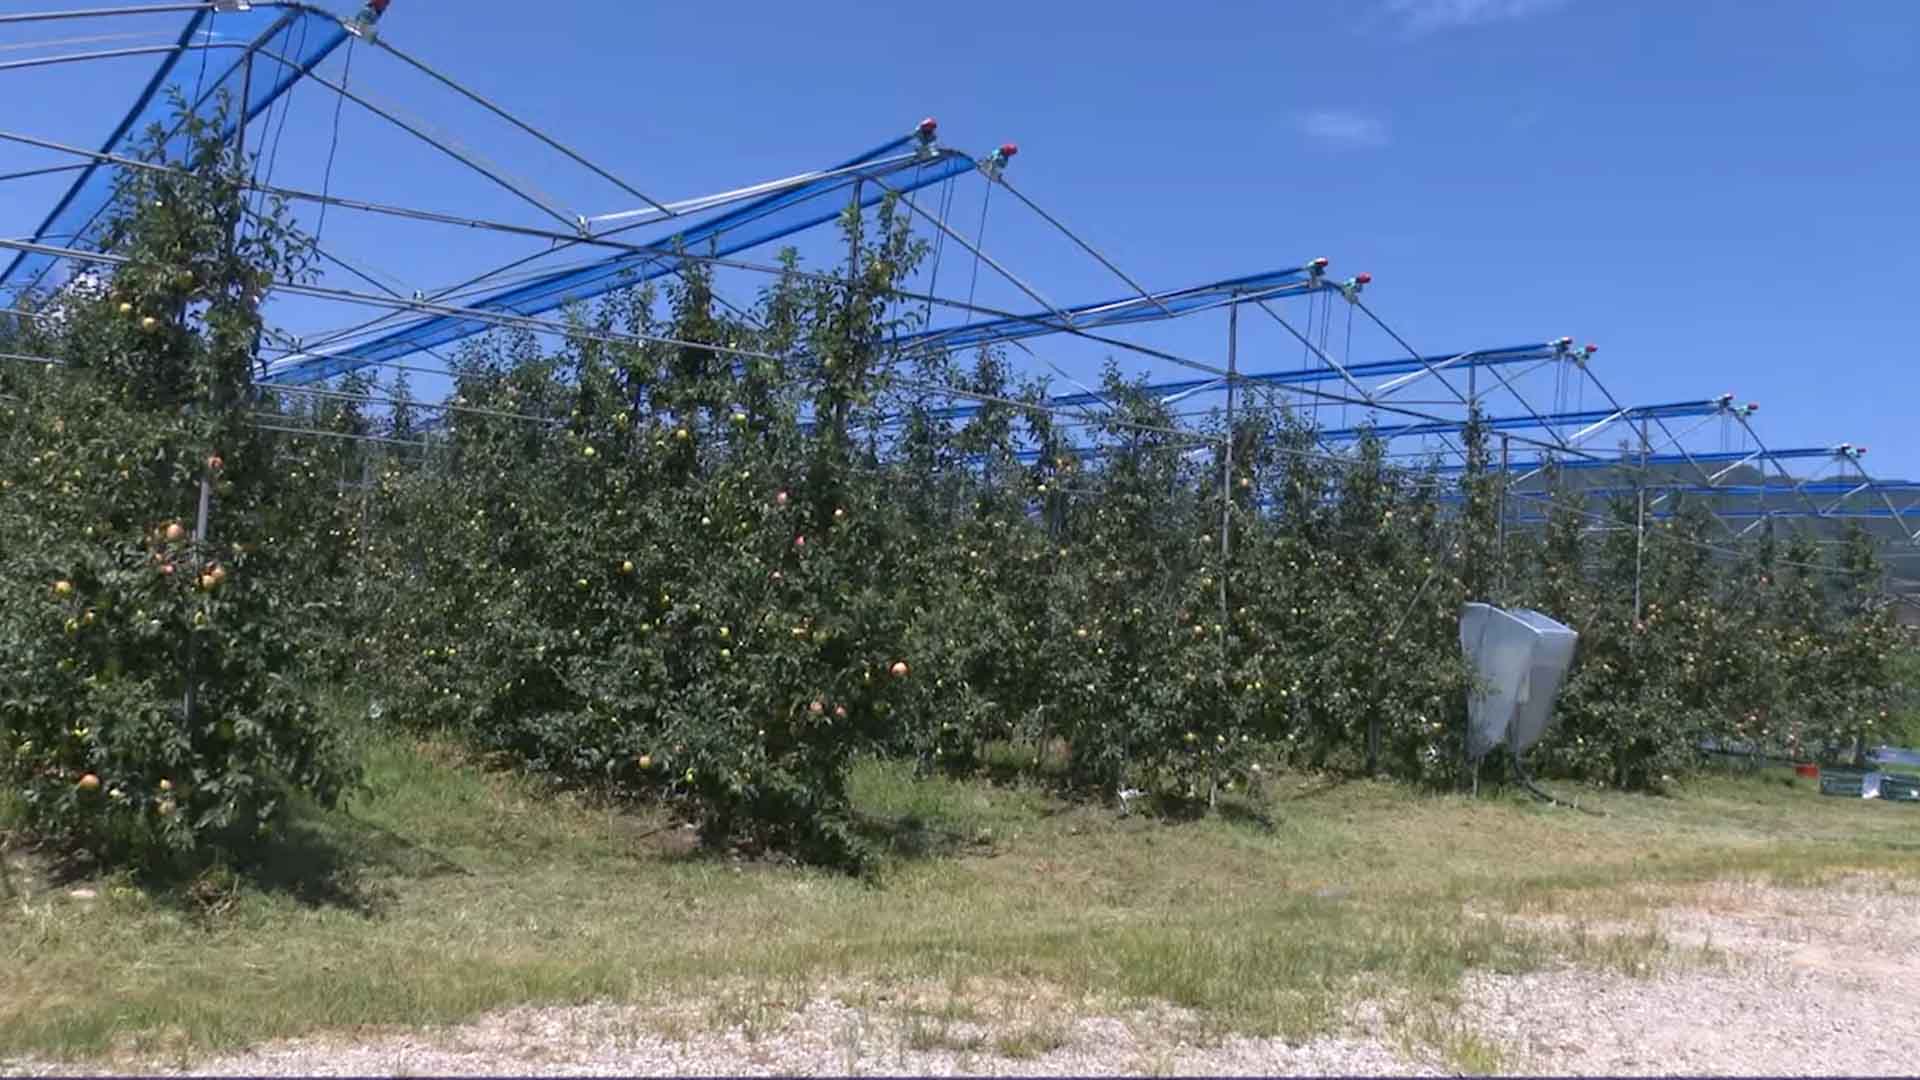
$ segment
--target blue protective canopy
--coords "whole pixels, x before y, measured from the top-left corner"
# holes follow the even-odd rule
[[[1726,520],[1797,519],[1871,520],[1905,520],[1909,518],[1920,518],[1920,509],[1892,510],[1885,507],[1866,507],[1855,509],[1842,509],[1816,510],[1809,508],[1753,509],[1713,509],[1712,516]],[[1518,515],[1510,520],[1522,525],[1546,524],[1550,518],[1544,514]],[[1677,517],[1678,511],[1650,510],[1645,513],[1649,520],[1668,520]],[[1447,497],[1438,501],[1451,501]]]
[[[339,18],[301,4],[266,2],[241,10],[204,10],[193,13],[174,50],[168,53],[132,108],[101,147],[101,154],[122,154],[156,125],[176,139],[175,105],[166,92],[169,86],[179,87],[196,115],[211,112],[224,92],[234,105],[223,136],[231,136],[240,123],[253,121],[350,36]],[[84,168],[31,238],[85,250],[96,246],[96,233],[114,197],[115,167],[97,161]],[[17,292],[58,287],[59,258],[45,254],[20,252],[0,274],[0,287]],[[228,50],[217,47],[223,43],[245,46]]]
[[[908,348],[932,346],[947,351],[1055,333],[1093,330],[1184,315],[1231,303],[1273,298],[1310,291],[1322,287],[1305,267],[1254,274],[1161,294],[1137,295],[1062,310],[1038,312],[904,335],[896,339],[896,344]]]
[[[1643,419],[1665,419],[1716,415],[1725,409],[1724,399],[1705,400],[1636,407],[1620,410],[1587,410],[1482,418],[1481,425],[1490,430],[1521,430],[1554,427],[1588,426],[1612,419],[1624,422]],[[1328,441],[1353,440],[1370,433],[1383,440],[1412,436],[1459,433],[1468,426],[1466,421],[1445,420],[1396,425],[1334,429],[1323,432],[1320,437]]]
[[[1344,371],[1356,380],[1414,373],[1430,367],[1442,369],[1469,366],[1491,366],[1551,359],[1557,354],[1550,343],[1451,354],[1370,362],[1345,366]],[[1304,385],[1339,380],[1343,370],[1326,364],[1292,370],[1243,373],[1239,381],[1261,385]],[[1213,387],[1225,388],[1223,378],[1212,377],[1143,384],[1139,389],[1157,398],[1168,398]],[[1104,397],[1098,393],[1078,392],[1047,398],[1045,404],[1050,407],[1071,407],[1103,403]],[[930,410],[928,415],[935,419],[952,419],[970,417],[981,411],[982,405],[970,404]]]
[[[1318,438],[1323,442],[1354,441],[1370,433],[1384,440],[1412,435],[1457,433],[1469,426],[1466,420],[1443,420],[1384,427],[1356,427],[1321,431]],[[1526,429],[1587,422],[1614,416],[1616,412],[1578,411],[1485,418],[1481,420],[1482,425],[1493,430]],[[1624,418],[1712,415],[1725,406],[1722,398],[1642,407],[1617,412]],[[1103,456],[1112,451],[1104,447],[1082,447],[1072,451],[1085,459]],[[1020,461],[1038,460],[1037,450],[1015,455]],[[1455,465],[1421,470],[1444,472],[1457,471],[1464,467]],[[1566,465],[1590,466],[1597,463],[1584,459],[1576,459]],[[1610,465],[1618,462],[1604,461],[1597,464]],[[1650,456],[1649,465],[1658,459]],[[1677,456],[1683,463],[1685,456]]]
[[[1770,459],[1788,460],[1839,457],[1843,452],[1833,447],[1812,447],[1765,451],[1720,451],[1692,453],[1658,453],[1646,455],[1644,459],[1636,453],[1615,457],[1587,458],[1570,458],[1553,462],[1543,459],[1510,462],[1507,471],[1517,473],[1531,472],[1553,466],[1563,471],[1595,469],[1637,468],[1643,464],[1650,467],[1687,465],[1734,464],[1764,461]],[[1443,472],[1461,472],[1466,468],[1460,464],[1435,465],[1430,471]]]
[[[478,311],[533,316],[673,273],[679,268],[681,249],[716,256],[737,253],[833,220],[849,206],[848,192],[858,190],[863,208],[885,200],[887,189],[878,183],[858,186],[862,178],[893,178],[887,187],[907,192],[938,183],[977,167],[969,157],[951,150],[924,155],[915,152],[916,137],[908,136],[887,142],[822,172],[817,178],[757,199],[676,232],[636,246],[647,250],[624,251],[584,267],[556,271],[465,305]],[[372,340],[330,352],[288,358],[269,368],[263,382],[307,385],[479,334],[496,325],[495,321],[458,314],[439,314],[420,318]]]
[[[1767,484],[1739,484],[1711,485],[1699,483],[1650,483],[1643,489],[1621,486],[1597,486],[1578,489],[1578,493],[1589,498],[1631,497],[1641,490],[1656,494],[1669,493],[1698,497],[1750,498],[1802,494],[1813,496],[1843,496],[1856,493],[1863,495],[1879,492],[1897,493],[1920,492],[1920,482],[1844,480],[1840,481],[1816,481],[1793,485],[1783,481]],[[1530,491],[1521,492],[1515,489],[1517,494],[1536,494]]]

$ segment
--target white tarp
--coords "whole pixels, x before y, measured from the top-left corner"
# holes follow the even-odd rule
[[[1504,743],[1517,755],[1535,744],[1551,726],[1553,706],[1569,668],[1578,636],[1572,629],[1540,613],[1524,609],[1507,610],[1481,603],[1467,603],[1461,613],[1461,641],[1478,683],[1469,700],[1468,757],[1477,761],[1496,745]]]

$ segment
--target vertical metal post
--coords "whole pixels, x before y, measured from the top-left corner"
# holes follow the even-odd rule
[[[1230,548],[1235,410],[1237,374],[1237,303],[1230,303],[1227,360],[1226,405],[1225,409],[1226,431],[1221,484],[1222,503],[1221,518],[1221,571],[1219,579],[1219,598],[1222,627],[1228,624],[1229,602],[1226,577]],[[1223,633],[1221,643],[1223,659],[1225,655],[1225,637]]]
[[[208,538],[211,494],[211,478],[203,471],[199,487],[196,521],[193,536],[196,554],[192,564],[192,587],[197,588],[205,567],[200,552]],[[190,729],[194,719],[197,691],[197,638],[190,632],[187,643],[187,669],[183,701],[184,719]]]
[[[361,454],[361,480],[360,491],[361,511],[360,538],[361,557],[364,564],[369,555],[370,547],[370,508],[374,486],[371,480],[372,455],[363,447]]]
[[[1640,424],[1640,459],[1639,480],[1637,486],[1637,518],[1634,589],[1634,620],[1637,625],[1642,620],[1642,579],[1646,526],[1646,500],[1648,440],[1647,431],[1647,421],[1643,418]]]
[[[1499,516],[1497,538],[1497,555],[1498,563],[1496,593],[1496,600],[1502,603],[1506,602],[1506,573],[1508,564],[1506,546],[1508,523],[1508,488],[1510,461],[1510,435],[1502,432],[1500,468],[1498,483],[1499,502],[1498,507]]]
[[[1235,438],[1235,408],[1237,384],[1237,353],[1238,303],[1229,303],[1225,422],[1225,442],[1222,455],[1220,564],[1218,577],[1220,614],[1219,648],[1220,652],[1220,678],[1223,691],[1230,687],[1228,667],[1229,657],[1227,629],[1231,623],[1227,579],[1229,570],[1233,469],[1233,453]],[[1210,782],[1209,806],[1215,805],[1218,789],[1217,774]]]
[[[849,292],[851,296],[860,271],[860,251],[863,216],[861,205],[863,180],[856,179],[852,187],[851,206],[852,220],[850,224],[849,235],[848,268]]]
[[[203,461],[199,488],[193,540],[195,548],[191,586],[197,589],[205,570],[204,548],[209,536],[212,488],[211,465]],[[244,70],[240,113],[235,122],[234,143],[239,166],[244,167],[248,105],[251,97],[254,51],[247,52]],[[187,667],[183,697],[183,713],[185,722],[190,728],[194,720],[197,700],[197,638],[190,632],[186,647]],[[227,240],[231,249],[237,238],[231,230]],[[237,219],[232,225],[235,232],[240,227]],[[215,402],[207,401],[203,406],[212,406]]]

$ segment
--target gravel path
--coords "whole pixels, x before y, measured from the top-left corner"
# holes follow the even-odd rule
[[[145,1065],[143,1075],[295,1076],[668,1075],[1009,1075],[1036,1076],[1137,1075],[1445,1075],[1441,1070],[1412,1068],[1401,1056],[1374,1040],[1324,1038],[1291,1045],[1281,1040],[1232,1038],[1199,1045],[1175,1030],[1196,1026],[1172,1012],[1040,1021],[1040,1037],[1025,1023],[1011,1029],[1026,1046],[1009,1052],[994,1041],[1005,1037],[1005,1025],[941,1024],[858,1008],[828,997],[787,1013],[772,1022],[720,1031],[675,1032],[673,1014],[661,1009],[603,1006],[510,1010],[458,1028],[359,1040],[320,1038],[283,1041],[181,1070]],[[6,1075],[98,1075],[99,1066],[49,1068],[0,1062]]]
[[[1679,970],[1639,979],[1566,969],[1505,978],[1478,974],[1467,979],[1465,1022],[1507,1049],[1515,1069],[1541,1075],[1920,1075],[1920,887],[1887,879],[1863,878],[1815,891],[1723,883],[1708,890],[1696,903],[1661,913],[1658,926],[1673,945],[1706,947],[1726,955],[1725,970]]]
[[[805,1005],[748,1004],[741,1020],[715,1022],[740,1001],[662,1006],[516,1008],[463,1026],[401,1035],[326,1036],[275,1043],[189,1067],[194,1075],[1048,1075],[1446,1075],[1435,1063],[1412,1059],[1381,1030],[1379,1009],[1357,1009],[1352,1036],[1292,1044],[1275,1039],[1200,1040],[1198,1019],[1170,1008],[1107,1015],[1016,989],[998,994],[988,1016],[941,1020],[937,1011],[905,1009],[907,1001],[933,1002],[938,991],[892,988],[884,999],[870,986],[826,991]],[[1569,968],[1515,976],[1476,974],[1467,979],[1457,1029],[1501,1050],[1507,1070],[1538,1075],[1914,1075],[1920,1067],[1920,888],[1883,879],[1857,879],[1813,892],[1734,883],[1715,886],[1657,917],[1659,929],[1674,945],[1703,947],[1723,961],[1636,978]],[[7,1075],[100,1072],[100,1065],[58,1068],[0,1061]],[[1589,923],[1584,928],[1595,936],[1645,927]],[[141,1072],[183,1074],[149,1062]]]

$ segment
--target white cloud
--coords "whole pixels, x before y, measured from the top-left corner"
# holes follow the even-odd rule
[[[1300,131],[1313,138],[1331,144],[1350,147],[1370,147],[1386,145],[1388,135],[1385,125],[1377,118],[1346,110],[1325,109],[1306,112],[1298,116]]]
[[[1523,18],[1544,13],[1563,6],[1571,0],[1382,0],[1387,14],[1402,21],[1408,31],[1419,32]]]

